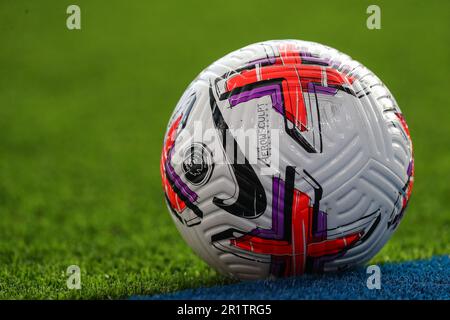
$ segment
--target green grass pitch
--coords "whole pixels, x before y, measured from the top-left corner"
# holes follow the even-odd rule
[[[178,234],[164,203],[159,173],[159,159],[163,136],[169,116],[186,86],[202,69],[226,53],[248,44],[264,40],[294,38],[321,42],[343,51],[373,70],[389,87],[394,94],[409,124],[415,149],[416,175],[412,199],[405,217],[393,238],[373,260],[377,263],[425,258],[450,253],[450,183],[449,38],[450,3],[446,1],[375,1],[381,8],[382,30],[368,30],[366,9],[373,1],[297,1],[287,2],[230,0],[201,2],[179,1],[19,1],[0,2],[0,298],[123,298],[131,295],[163,293],[192,287],[230,282],[217,274],[193,254]],[[70,31],[66,28],[66,7],[74,2],[81,7],[82,30]],[[81,267],[82,290],[67,290],[65,269],[73,263]]]

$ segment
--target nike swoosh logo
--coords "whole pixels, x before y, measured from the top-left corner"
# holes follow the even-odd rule
[[[222,138],[222,145],[228,159],[233,160],[229,165],[236,179],[238,190],[238,194],[234,203],[227,203],[228,199],[221,199],[217,197],[213,197],[213,203],[222,209],[234,215],[245,218],[250,219],[258,217],[265,211],[267,204],[265,190],[252,167],[249,163],[247,158],[243,154],[236,141],[229,131],[229,127],[226,123],[218,106],[212,90],[212,85],[209,89],[210,99],[210,104],[214,125],[219,132]],[[233,148],[227,148],[231,141]],[[242,163],[238,163],[238,159],[243,159]]]

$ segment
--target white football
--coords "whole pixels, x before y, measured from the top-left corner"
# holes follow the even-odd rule
[[[414,169],[412,144],[406,122],[394,98],[382,81],[363,65],[337,50],[317,43],[295,40],[279,40],[253,44],[228,54],[201,72],[188,87],[176,106],[166,132],[161,160],[161,173],[167,204],[177,228],[191,248],[210,265],[222,273],[241,279],[256,279],[297,275],[305,273],[341,270],[366,263],[381,249],[397,227],[404,213],[412,190]]]

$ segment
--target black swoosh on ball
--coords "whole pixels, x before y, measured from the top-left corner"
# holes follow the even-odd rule
[[[249,219],[258,217],[265,211],[267,204],[265,190],[252,167],[249,163],[247,158],[243,154],[234,138],[229,131],[229,128],[224,119],[213,94],[211,86],[209,90],[210,98],[210,103],[214,125],[222,137],[222,145],[229,160],[233,158],[233,162],[229,164],[235,176],[238,187],[238,195],[236,201],[231,204],[225,203],[225,200],[214,196],[213,203],[222,209],[234,215]],[[233,146],[232,150],[227,149],[227,141],[232,142]],[[237,159],[244,159],[243,163],[237,163]]]

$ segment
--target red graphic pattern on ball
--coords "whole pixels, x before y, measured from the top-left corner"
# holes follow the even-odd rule
[[[176,136],[176,132],[179,123],[181,119],[180,115],[173,123],[169,129],[165,143],[162,151],[160,165],[160,169],[164,190],[171,207],[179,213],[180,213],[184,210],[186,206],[184,202],[179,197],[175,192],[172,187],[167,178],[165,171],[165,166],[168,160],[168,155],[174,144]]]
[[[245,68],[227,74],[222,78],[227,78],[225,86],[225,92],[220,96],[220,100],[228,98],[231,108],[241,103],[267,95],[271,96],[273,108],[284,117],[286,125],[286,131],[310,153],[322,152],[320,118],[317,98],[317,94],[334,95],[340,90],[355,95],[351,88],[354,78],[344,74],[332,68],[328,60],[316,57],[309,53],[297,50],[290,44],[278,46],[279,56],[260,59],[249,63]],[[309,130],[314,135],[318,135],[318,141],[308,141],[301,133]],[[309,97],[308,101],[304,98],[303,93],[307,93]],[[316,114],[315,118],[312,113]]]
[[[272,228],[279,227],[278,232],[272,233],[262,229],[256,229],[241,237],[229,241],[231,245],[244,250],[262,254],[268,254],[272,255],[271,268],[271,274],[278,276],[286,276],[298,274],[302,274],[307,271],[319,270],[323,263],[323,257],[328,256],[336,257],[355,244],[362,237],[363,231],[353,233],[333,239],[327,239],[327,219],[326,214],[318,209],[318,198],[316,207],[308,195],[294,188],[292,192],[285,189],[287,184],[278,179],[274,179],[274,190],[275,202],[272,213]],[[281,212],[276,207],[285,205],[289,212]],[[295,171],[293,168],[288,168],[287,175],[293,175]],[[286,223],[287,228],[281,228]]]

